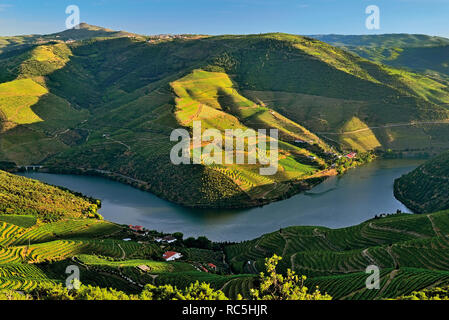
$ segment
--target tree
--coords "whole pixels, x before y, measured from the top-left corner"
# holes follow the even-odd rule
[[[179,232],[177,232],[173,234],[174,239],[175,238],[180,242],[182,241],[184,236],[183,233]]]
[[[260,274],[260,289],[251,289],[251,296],[252,300],[330,300],[333,298],[326,294],[321,294],[318,288],[311,294],[308,293],[308,288],[304,286],[305,276],[301,277],[295,274],[295,272],[290,269],[287,270],[287,274],[285,276],[276,272],[276,268],[279,262],[283,258],[276,255],[266,259],[265,265],[267,274],[263,273]],[[238,299],[242,299],[240,295]]]
[[[158,287],[150,284],[146,285],[139,297],[140,300],[229,300],[222,291],[211,288],[209,284],[205,283],[200,284],[197,280],[195,283],[189,284],[191,285],[183,290],[180,290],[170,285],[160,286]]]
[[[207,237],[201,236],[197,238],[197,246],[198,248],[207,249],[211,249],[212,247],[212,241],[210,241]]]

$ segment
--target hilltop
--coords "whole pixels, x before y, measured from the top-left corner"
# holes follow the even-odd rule
[[[110,38],[133,37],[143,37],[136,34],[123,31],[116,31],[109,29],[87,24],[88,23],[80,23],[77,28],[67,30],[57,33],[44,36],[44,39],[59,39],[64,41],[71,40],[86,40],[96,38]]]
[[[449,153],[446,152],[427,162],[408,174],[400,178],[395,181],[395,196],[407,206],[416,212],[425,212],[449,209],[449,198],[447,192],[449,189]]]
[[[429,150],[436,152],[448,147],[448,141],[444,138],[449,118],[449,90],[444,81],[374,63],[342,50],[311,38],[284,34],[200,37],[174,37],[157,41],[85,25],[82,29],[65,31],[67,37],[82,39],[91,34],[103,36],[68,43],[61,41],[42,44],[0,55],[0,160],[22,165],[39,163],[54,171],[102,174],[152,192],[159,196],[182,205],[197,207],[251,207],[286,198],[315,185],[327,177],[369,160],[373,151]],[[173,129],[184,128],[191,132],[194,121],[202,121],[202,128],[279,129],[279,170],[274,176],[262,176],[259,172],[261,165],[173,165],[169,159],[171,147],[170,136]],[[359,156],[351,160],[341,156],[355,150]]]
[[[132,37],[143,37],[139,35],[122,31],[116,31],[109,29],[91,25],[84,23],[80,23],[78,28],[63,30],[65,31],[47,35],[30,35],[2,37],[0,35],[0,54],[18,50],[26,50],[34,46],[54,42],[61,42],[79,40],[87,40],[97,38],[109,38]]]

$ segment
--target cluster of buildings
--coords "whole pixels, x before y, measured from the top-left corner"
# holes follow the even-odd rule
[[[184,257],[183,256],[182,253],[174,251],[166,251],[162,256],[163,259],[168,262],[178,260]],[[136,225],[128,225],[129,229],[136,235],[142,236],[144,235],[149,236],[149,231],[142,226]],[[155,237],[154,241],[158,243],[171,244],[176,243],[177,239],[171,235],[160,237]],[[217,266],[212,263],[209,263],[204,265],[198,264],[196,267],[198,271],[208,272],[213,271],[217,271]],[[140,265],[136,268],[143,272],[147,272],[151,271],[151,268],[145,265]],[[132,241],[128,238],[122,240],[126,241]]]
[[[143,227],[144,226],[136,225],[128,225],[129,229],[137,236],[148,236],[150,231]],[[158,243],[162,243],[171,244],[177,241],[177,239],[171,235],[166,235],[168,236],[154,238],[154,241]]]
[[[192,39],[196,39],[200,38],[200,36],[184,35],[177,35],[165,34],[162,34],[158,35],[154,35],[147,37],[149,38],[148,43],[156,43],[161,41],[165,41],[177,39],[187,39],[185,40]]]
[[[161,243],[165,243],[170,244],[175,242],[178,240],[175,237],[171,236],[166,236],[164,237],[158,237],[154,239],[156,242]]]

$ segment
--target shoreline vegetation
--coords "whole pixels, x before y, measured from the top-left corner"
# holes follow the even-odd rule
[[[288,192],[276,198],[266,199],[262,198],[248,203],[236,204],[231,204],[226,206],[190,205],[176,204],[187,208],[210,209],[246,209],[264,206],[274,202],[285,200],[303,192],[309,191],[330,177],[344,174],[352,168],[374,161],[378,157],[372,153],[360,154],[357,158],[349,160],[343,158],[338,161],[338,166],[325,169],[316,173],[305,179],[296,180],[284,182],[290,186]],[[60,167],[44,166],[14,166],[3,166],[9,172],[26,172],[26,167],[33,167],[32,171],[45,173],[96,176],[105,178],[122,183],[153,194],[166,201],[173,202],[162,194],[154,193],[149,183],[142,180],[137,179],[118,173],[112,172],[105,170],[81,168],[71,169],[65,169]]]

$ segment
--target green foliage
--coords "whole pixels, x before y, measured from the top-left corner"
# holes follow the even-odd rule
[[[90,286],[81,285],[78,290],[73,289],[71,290],[61,284],[55,285],[43,285],[39,286],[30,292],[29,294],[37,300],[131,300],[131,297],[124,293],[113,289],[109,289]]]
[[[212,241],[210,241],[207,237],[201,236],[196,239],[192,237],[187,238],[184,242],[184,244],[188,247],[192,248],[207,249],[212,249]]]
[[[425,215],[393,214],[383,217],[378,216],[360,225],[341,229],[330,229],[319,227],[289,227],[254,240],[227,246],[225,248],[227,259],[234,272],[243,273],[257,273],[264,268],[265,259],[275,254],[284,258],[279,262],[278,269],[285,276],[290,268],[299,274],[307,275],[306,286],[311,287],[318,286],[337,299],[356,299],[393,298],[400,294],[422,289],[437,283],[448,284],[447,271],[449,264],[449,258],[446,248],[448,243],[445,234],[449,233],[448,211]],[[371,291],[360,291],[365,287],[366,267],[372,264],[379,266],[382,272],[382,294],[377,295]]]
[[[436,288],[428,289],[419,291],[415,291],[413,292],[409,295],[400,296],[393,300],[449,300],[449,288],[447,287],[442,288],[438,287]]]
[[[446,65],[448,61],[447,56],[447,48],[449,41],[447,38],[432,36],[412,34],[390,34],[386,35],[345,36],[337,35],[322,35],[312,36],[315,38],[333,45],[343,48],[368,59],[394,67],[410,69],[434,76],[438,74],[445,76],[449,75]]]
[[[200,284],[198,281],[189,286],[183,290],[178,290],[177,288],[170,285],[161,286],[157,287],[152,285],[147,285],[142,292],[139,297],[139,299],[144,300],[228,300],[224,293],[219,290],[215,290],[211,288],[209,284],[203,283]]]
[[[267,274],[263,273],[260,274],[260,289],[255,289],[251,290],[251,295],[253,300],[330,300],[333,298],[326,294],[321,294],[318,288],[312,294],[308,293],[307,294],[308,288],[304,286],[305,276],[301,277],[295,274],[295,272],[288,268],[286,275],[278,274],[276,271],[276,266],[282,258],[276,255],[266,259],[265,265]]]
[[[446,152],[430,160],[413,171],[396,180],[394,188],[395,192],[395,196],[407,206],[416,212],[430,212],[449,209],[449,197],[447,191],[449,188],[449,153]]]
[[[69,191],[58,188],[33,180],[0,171],[0,214],[17,215],[33,215],[44,221],[57,221],[68,217],[75,218],[85,218],[94,217],[98,208],[97,201],[86,197],[80,197]]]

